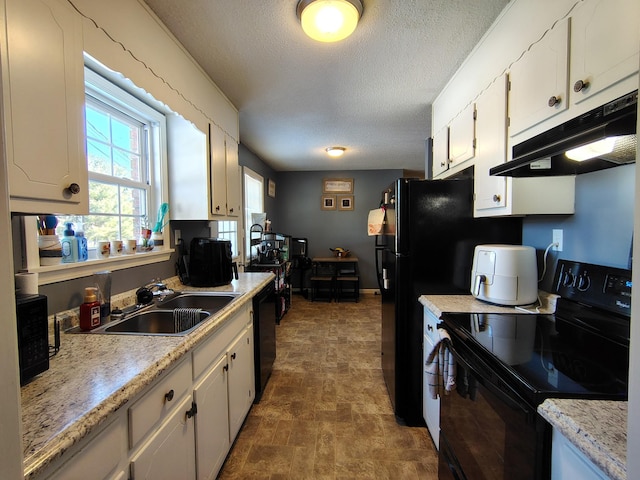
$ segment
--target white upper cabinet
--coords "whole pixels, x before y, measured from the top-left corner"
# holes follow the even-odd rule
[[[640,17],[640,2],[636,0],[591,0],[582,3],[572,15],[571,36],[571,53],[570,72],[571,104],[577,104],[595,96],[601,92],[617,85],[623,80],[632,77],[638,70],[639,63],[640,31],[638,24]],[[605,99],[598,99],[593,107],[628,93],[627,88],[623,86],[621,91],[614,92]]]
[[[476,123],[477,145],[477,150],[474,175],[474,190],[476,217],[480,211],[506,207],[507,186],[508,177],[499,176],[489,176],[489,169],[506,161],[507,136],[507,85],[508,79],[506,75],[494,82],[476,101],[477,117]]]
[[[452,120],[449,126],[449,154],[450,168],[453,168],[474,157],[475,156],[476,138],[475,122],[476,116],[475,104],[471,103],[461,113]]]
[[[477,143],[474,176],[474,217],[544,214],[574,214],[575,177],[571,176],[527,178],[514,178],[489,175],[489,169],[504,162],[508,159],[507,144],[507,90],[508,80],[506,75],[497,80],[476,99],[477,118],[476,123]]]
[[[4,34],[6,41],[2,43],[2,65],[5,141],[12,211],[27,213],[57,213],[80,214],[88,213],[88,182],[84,132],[84,92],[82,23],[80,17],[65,0],[6,0],[5,5]]]
[[[212,215],[220,216],[239,217],[241,210],[240,179],[238,160],[238,144],[233,138],[223,132],[217,125],[210,124],[211,183],[212,187],[211,206]]]
[[[447,171],[449,167],[449,130],[446,126],[433,135],[433,155],[432,176],[436,177]]]
[[[544,34],[539,42],[533,44],[523,57],[512,65],[509,73],[511,85],[509,103],[510,129],[510,135],[514,136],[568,109],[568,86],[569,20],[565,18]]]

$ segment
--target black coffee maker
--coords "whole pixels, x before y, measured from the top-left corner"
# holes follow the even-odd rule
[[[226,285],[230,283],[234,277],[238,280],[238,275],[237,264],[232,261],[231,241],[227,240],[208,238],[196,237],[191,240],[190,246],[189,273],[190,282],[192,286],[203,287],[212,287]]]

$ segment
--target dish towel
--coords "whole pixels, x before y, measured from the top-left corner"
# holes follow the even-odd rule
[[[431,398],[436,399],[438,396],[447,395],[456,388],[456,367],[455,360],[450,350],[451,339],[447,331],[443,329],[437,329],[440,339],[428,356],[424,367],[427,374],[428,386],[428,391]]]
[[[368,217],[368,235],[371,236],[379,235],[383,233],[383,228],[385,216],[385,208],[378,208],[369,212]]]

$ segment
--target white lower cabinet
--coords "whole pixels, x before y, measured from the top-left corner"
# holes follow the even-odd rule
[[[122,460],[126,451],[127,425],[125,416],[121,415],[112,422],[67,462],[65,466],[48,478],[52,480],[83,480],[87,478],[87,472],[91,472],[91,478],[105,480],[118,480],[127,478],[126,471],[126,466]]]
[[[168,479],[193,480],[215,479],[252,405],[255,395],[254,342],[250,299],[236,314],[191,352],[187,353],[177,364],[155,381],[135,399],[127,410],[114,413],[114,418],[106,428],[76,446],[69,459],[55,464],[37,477],[44,479],[67,480],[86,479],[89,471],[91,479],[116,480]]]
[[[184,480],[195,479],[195,443],[193,409],[192,397],[189,395],[179,402],[162,424],[143,445],[131,459],[131,480],[167,480],[180,479]]]
[[[551,480],[575,479],[586,480],[606,480],[610,478],[597,466],[589,459],[572,443],[563,435],[554,428],[552,443],[552,465]]]
[[[229,427],[230,441],[232,442],[238,433],[255,397],[255,381],[253,335],[253,328],[251,324],[236,339],[229,349],[227,354],[229,363],[229,383],[228,387],[229,397]]]
[[[228,413],[229,409],[227,384],[228,377],[226,373],[228,369],[227,355],[223,354],[203,378],[194,388],[194,400],[198,406],[198,413],[196,419],[196,453],[197,475],[198,480],[215,478],[219,471],[229,450],[230,446]]]
[[[423,327],[424,331],[423,340],[423,416],[430,434],[437,449],[439,450],[439,428],[440,406],[440,398],[435,399],[429,394],[428,387],[429,378],[426,372],[426,362],[429,355],[439,340],[439,336],[437,332],[437,325],[439,322],[435,315],[426,308],[424,310],[424,322]]]

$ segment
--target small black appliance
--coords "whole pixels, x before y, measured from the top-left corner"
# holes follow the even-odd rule
[[[24,384],[33,377],[49,369],[48,319],[47,314],[47,297],[43,295],[31,295],[17,294],[16,299],[16,308],[20,379],[20,383]]]
[[[199,287],[212,287],[226,285],[230,283],[234,277],[238,280],[237,264],[232,261],[232,257],[231,242],[227,240],[211,238],[194,237],[191,241],[190,246],[189,269],[189,276],[191,285]]]

